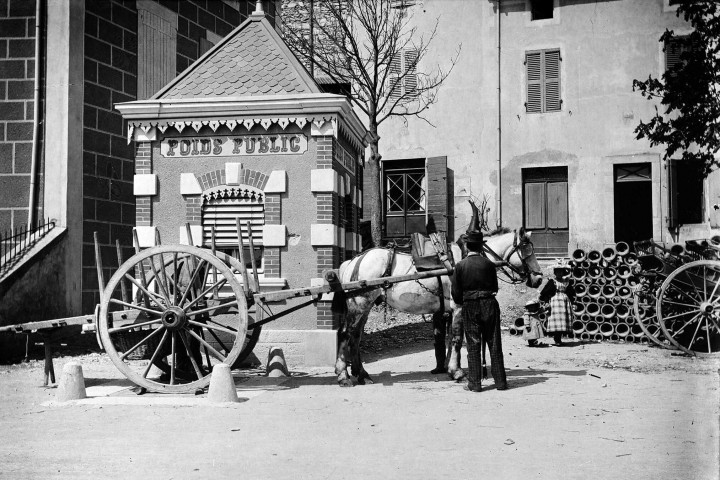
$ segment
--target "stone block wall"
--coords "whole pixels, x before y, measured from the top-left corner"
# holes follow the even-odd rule
[[[5,0],[0,3],[0,236],[11,229],[26,225],[28,217],[30,175],[32,151],[32,137],[34,116],[35,34],[35,7],[34,2],[23,0]],[[42,165],[39,165],[37,181],[37,198],[42,198]],[[42,209],[40,206],[36,213],[38,218],[42,218]]]

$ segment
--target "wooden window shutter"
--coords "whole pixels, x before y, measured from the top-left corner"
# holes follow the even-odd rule
[[[402,85],[400,79],[402,68],[402,59],[401,54],[393,58],[388,68],[389,72],[388,76],[389,80],[388,84],[390,89],[389,98],[393,101],[397,100],[402,94]]]
[[[709,203],[709,217],[710,227],[715,228],[720,227],[720,170],[715,170],[708,175],[707,179]]]
[[[146,0],[138,0],[138,78],[137,99],[149,99],[176,76],[177,14],[166,8],[154,2]]]
[[[561,108],[560,83],[560,51],[548,51],[544,52],[544,66],[543,70],[544,76],[544,111],[559,111]]]
[[[417,88],[417,59],[418,55],[416,50],[408,50],[404,52],[405,69],[406,75],[404,79],[404,83],[405,93],[408,95],[415,95]]]
[[[568,228],[568,186],[567,182],[548,182],[547,187],[547,226],[552,229],[554,228],[563,229]]]
[[[219,247],[237,247],[236,218],[240,219],[243,244],[249,245],[246,225],[249,220],[252,226],[253,242],[255,246],[261,246],[264,221],[264,205],[259,199],[241,198],[219,198],[208,200],[202,207],[203,245],[211,246],[211,237],[212,227],[215,227],[215,244]]]
[[[542,70],[541,66],[542,62],[542,52],[533,52],[526,54],[525,62],[526,66],[527,88],[526,112],[538,113],[542,111]]]
[[[525,227],[531,229],[545,228],[545,183],[525,183],[525,190],[524,206],[525,214]]]
[[[431,157],[426,159],[427,185],[426,201],[427,203],[427,223],[433,222],[437,231],[453,234],[448,228],[449,207],[448,196],[448,181],[447,156]]]
[[[678,216],[677,181],[677,161],[673,160],[669,160],[667,165],[668,171],[668,203],[667,226],[670,230],[678,227]]]

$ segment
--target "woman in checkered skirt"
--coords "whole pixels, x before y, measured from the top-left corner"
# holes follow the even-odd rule
[[[561,338],[563,334],[571,330],[571,323],[573,314],[572,305],[575,296],[574,290],[568,281],[570,276],[570,268],[565,264],[560,264],[554,268],[555,279],[549,279],[540,292],[540,301],[549,302],[550,311],[548,317],[546,331],[548,335],[552,335],[556,346],[562,345]]]

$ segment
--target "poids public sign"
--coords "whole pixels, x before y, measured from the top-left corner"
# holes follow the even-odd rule
[[[307,151],[307,137],[302,134],[269,134],[267,135],[219,136],[207,137],[186,137],[164,138],[161,143],[161,156],[166,157],[195,157],[199,156],[216,157],[257,155],[290,155],[301,154]]]

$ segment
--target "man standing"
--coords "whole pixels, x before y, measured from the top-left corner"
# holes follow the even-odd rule
[[[462,306],[463,322],[467,343],[469,372],[467,390],[477,392],[481,391],[481,360],[480,356],[483,339],[490,349],[491,370],[497,390],[507,390],[507,383],[501,341],[499,305],[495,297],[498,290],[498,282],[496,268],[493,262],[482,256],[483,234],[479,231],[467,232],[467,246],[468,254],[466,258],[457,263],[452,278],[452,297],[455,303]]]

